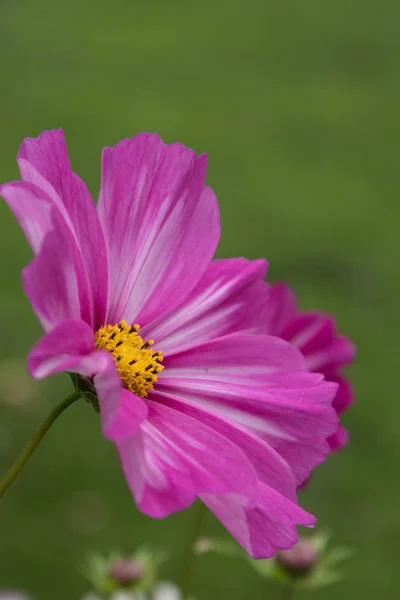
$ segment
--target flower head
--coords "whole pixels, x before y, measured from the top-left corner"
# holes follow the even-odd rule
[[[352,556],[353,552],[349,547],[329,547],[329,536],[325,533],[317,533],[306,538],[302,536],[296,544],[291,549],[277,552],[273,559],[254,561],[243,550],[230,542],[216,539],[202,539],[202,548],[197,548],[198,553],[214,552],[229,558],[235,557],[243,559],[261,576],[266,579],[271,579],[282,585],[291,587],[295,589],[318,589],[338,581],[343,577],[342,564]]]
[[[290,575],[293,577],[300,577],[310,572],[314,568],[318,561],[319,557],[318,549],[314,545],[312,540],[304,537],[297,542],[293,548],[286,550],[281,550],[277,552],[276,559],[281,567]]]
[[[83,567],[83,571],[86,577],[91,583],[93,587],[93,593],[98,593],[101,597],[110,595],[117,592],[126,593],[128,598],[130,593],[134,597],[144,597],[154,585],[158,578],[158,571],[160,563],[163,561],[164,557],[160,552],[153,552],[145,548],[140,548],[132,555],[125,556],[115,550],[108,556],[103,556],[97,553],[91,553],[87,558],[86,563]]]
[[[269,298],[265,315],[266,331],[287,340],[300,349],[306,359],[308,370],[324,374],[327,380],[338,384],[338,389],[333,402],[333,406],[338,414],[342,413],[352,404],[354,397],[350,382],[341,373],[341,368],[353,362],[355,351],[355,347],[347,337],[337,334],[334,319],[330,316],[315,312],[300,312],[297,307],[296,299],[293,293],[285,283],[278,283],[271,287]],[[327,439],[332,452],[340,449],[348,442],[348,433],[340,424],[335,433]]]
[[[325,382],[322,375],[308,372],[307,363],[300,351],[283,339],[258,333],[264,329],[262,318],[268,298],[265,260],[212,260],[220,237],[219,212],[215,194],[205,183],[207,159],[179,144],[165,145],[156,134],[142,134],[103,150],[101,189],[97,209],[83,181],[71,170],[61,129],[24,141],[17,157],[23,181],[4,184],[0,191],[19,221],[36,256],[22,273],[24,289],[46,333],[31,352],[27,363],[32,376],[39,379],[61,371],[77,373],[90,391],[97,394],[104,436],[115,443],[129,487],[140,510],[157,519],[186,508],[199,496],[251,555],[264,558],[293,545],[297,539],[296,524],[311,526],[315,519],[297,506],[296,488],[328,454],[326,439],[337,429],[337,419],[331,404],[338,385]]]
[[[131,559],[119,559],[111,565],[108,572],[108,576],[122,587],[129,586],[142,578],[144,573],[144,565],[139,561]]]

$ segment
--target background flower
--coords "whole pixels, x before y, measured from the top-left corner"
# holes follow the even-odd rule
[[[338,384],[338,389],[336,393],[333,405],[338,414],[342,413],[353,403],[354,395],[350,381],[341,374],[341,369],[352,363],[355,353],[355,347],[348,338],[337,333],[334,318],[317,312],[302,312],[298,310],[295,295],[285,283],[278,283],[271,287],[269,302],[265,315],[266,331],[289,341],[301,350],[306,359],[309,370],[324,374],[327,380]],[[343,447],[348,441],[348,433],[341,424],[336,432],[328,439],[331,451],[336,451]]]

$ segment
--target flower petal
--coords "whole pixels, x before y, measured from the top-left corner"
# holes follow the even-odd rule
[[[192,401],[169,393],[152,391],[151,399],[165,406],[170,407],[194,418],[216,431],[230,440],[243,450],[255,469],[258,478],[289,498],[296,500],[296,487],[293,474],[289,466],[279,454],[267,443],[247,428],[229,419],[207,407],[201,402]]]
[[[325,372],[328,367],[332,373],[338,366],[349,364],[354,359],[355,348],[348,338],[337,335],[335,321],[331,316],[316,312],[306,312],[298,313],[296,305],[296,300],[292,291],[282,282],[271,287],[270,293],[264,316],[266,331],[287,340],[300,349],[307,359],[309,370]]]
[[[164,363],[165,369],[159,376],[160,382],[162,378],[177,379],[182,377],[186,379],[213,380],[226,381],[230,383],[250,382],[255,385],[267,380],[271,374],[275,373],[307,371],[305,360],[301,353],[287,342],[276,337],[263,335],[233,334],[214,339],[211,343],[207,342],[190,349],[165,357]]]
[[[295,345],[306,356],[314,351],[324,347],[332,343],[336,336],[335,331],[335,323],[332,317],[313,312],[305,312],[297,315],[283,328],[281,336]]]
[[[352,362],[355,352],[355,347],[349,339],[336,333],[336,327],[334,319],[330,316],[315,312],[305,312],[301,313],[297,311],[295,296],[285,284],[278,284],[272,287],[267,305],[264,318],[267,330],[289,341],[301,350],[307,361],[308,370],[321,372],[327,380],[339,384],[333,403],[333,407],[339,415],[352,404],[354,397],[351,385],[345,378],[338,374],[339,368]],[[342,427],[327,439],[331,451],[337,451],[347,443],[348,439],[347,431]]]
[[[330,378],[329,373],[336,373],[337,368],[351,363],[355,354],[355,346],[349,339],[343,336],[337,336],[331,343],[319,348],[312,352],[307,353],[306,357],[309,370],[323,372]]]
[[[211,493],[244,492],[251,498],[257,482],[256,474],[251,464],[242,451],[229,440],[197,420],[161,404],[148,400],[149,414],[148,418],[137,432],[129,438],[116,439],[116,444],[119,451],[124,472],[131,490],[140,509],[146,514],[155,518],[162,518],[176,511],[188,507],[200,493]]]
[[[180,306],[166,314],[162,315],[141,330],[145,339],[154,338],[165,354],[172,354],[200,344],[208,340],[240,331],[250,332],[258,329],[260,325],[260,315],[268,294],[268,287],[264,280],[268,266],[264,260],[248,261],[243,258],[224,260],[214,260],[209,266],[204,276],[190,295]]]
[[[96,327],[104,324],[106,311],[108,280],[106,251],[103,232],[99,220],[96,208],[84,182],[71,170],[63,131],[59,130],[45,131],[36,139],[28,138],[23,141],[17,158],[23,181],[29,182],[42,189],[49,196],[72,229],[83,257],[86,271],[90,284],[93,297],[93,322]]]
[[[204,502],[236,539],[253,558],[271,558],[278,550],[291,548],[298,540],[296,525],[301,525],[309,527],[314,526],[315,520],[313,516],[301,509],[298,505],[264,484],[259,483],[259,504],[255,507],[248,507],[242,497],[235,494],[230,494],[218,496],[204,493],[201,497]]]
[[[340,450],[348,444],[349,439],[349,435],[347,431],[343,426],[339,426],[335,434],[334,434],[328,438],[328,442],[331,452],[335,452]]]
[[[99,401],[104,434],[108,437],[109,433],[114,431],[116,417],[121,418],[119,408],[123,398],[121,391],[121,381],[111,354],[102,350],[95,350],[93,332],[88,324],[79,320],[66,320],[43,336],[31,351],[28,360],[28,370],[34,378],[41,379],[63,371],[75,373],[93,379]],[[144,419],[147,413],[146,408],[143,417]]]
[[[258,436],[270,445],[289,465],[294,473],[296,485],[302,483],[316,466],[325,460],[329,450],[326,439],[336,431],[338,423],[336,413],[330,405],[334,396],[336,388],[335,384],[323,382],[315,386],[291,388],[284,389],[280,388],[256,387],[250,385],[241,385],[229,384],[226,379],[221,381],[204,380],[171,380],[163,379],[159,387],[161,391],[202,407],[225,419],[237,424]]]
[[[91,322],[90,292],[82,257],[74,238],[69,228],[65,227],[65,221],[55,206],[51,211],[51,217],[52,227],[47,234],[41,246],[40,252],[23,271],[22,276],[24,290],[45,330],[49,330],[66,319],[82,319],[89,323]]]
[[[286,342],[277,338],[265,336],[247,336],[237,335],[226,337],[165,359],[165,370],[160,374],[157,389],[209,410],[216,414],[249,430],[263,439],[280,454],[293,470],[297,486],[307,477],[315,466],[324,460],[329,450],[326,439],[337,430],[337,416],[331,405],[337,388],[336,384],[323,382],[323,376],[305,372],[291,373],[305,366],[300,352]]]
[[[0,186],[0,192],[13,212],[30,244],[34,253],[38,253],[45,237],[52,225],[51,220],[51,214],[52,202],[45,192],[31,183],[15,181]]]
[[[206,170],[206,158],[203,154],[198,159],[193,152],[180,144],[164,145],[156,134],[142,134],[130,140],[123,140],[113,148],[105,148],[103,152],[102,185],[98,209],[108,246],[111,286],[111,295],[107,321],[116,322],[122,318],[130,322],[137,321],[143,326],[160,314],[177,306],[201,278],[216,249],[220,233],[218,206],[213,192],[204,186]]]
[[[289,287],[284,282],[280,282],[272,286],[271,286],[267,304],[263,313],[264,321],[265,333],[282,337],[281,334],[284,328],[291,319],[295,317],[297,313],[297,303],[295,295]]]
[[[328,368],[334,370],[339,366],[345,365],[349,363],[354,359],[355,347],[346,337],[337,335],[335,322],[332,317],[318,313],[312,312],[306,312],[297,315],[282,329],[280,336],[299,348],[307,360],[309,369],[315,371],[322,371]]]
[[[266,331],[287,340],[300,349],[307,360],[309,370],[321,372],[327,376],[330,380],[334,380],[337,368],[351,363],[355,353],[355,347],[347,337],[337,335],[335,321],[331,316],[316,312],[297,312],[295,296],[285,284],[281,283],[272,286],[265,312],[264,319]]]
[[[71,367],[83,358],[91,356],[95,349],[94,344],[93,332],[88,324],[81,320],[77,320],[70,319],[64,321],[59,325],[40,339],[31,351],[28,357],[28,369],[33,378],[42,379],[59,372],[66,371],[78,372]],[[96,359],[92,368],[88,366],[87,372],[82,375],[93,376],[97,371],[95,367]],[[95,355],[101,365],[104,360],[104,352],[99,352]]]
[[[329,375],[329,380],[334,382],[338,384],[338,389],[335,398],[333,402],[333,406],[339,415],[350,407],[354,400],[354,395],[352,386],[350,382],[345,378],[339,375]]]
[[[105,437],[113,441],[131,437],[136,432],[140,425],[148,417],[148,405],[144,399],[134,394],[126,389],[121,389],[121,400],[113,417],[104,428]],[[106,381],[100,381],[96,378],[96,387],[99,397],[101,412],[102,416],[107,415],[108,411],[108,399],[111,395],[105,387]]]

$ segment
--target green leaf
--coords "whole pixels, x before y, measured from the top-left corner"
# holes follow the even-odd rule
[[[78,391],[80,390],[79,381],[79,376],[75,373],[69,373],[70,376],[72,380],[74,387],[75,390]]]
[[[81,397],[91,404],[95,411],[95,412],[99,413],[100,411],[98,399],[96,394],[90,391],[84,391],[82,392],[81,393]]]

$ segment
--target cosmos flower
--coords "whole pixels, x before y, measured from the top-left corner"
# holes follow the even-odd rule
[[[269,334],[278,336],[290,342],[301,350],[306,359],[308,370],[324,374],[326,380],[338,383],[338,389],[333,402],[333,406],[338,414],[342,413],[352,404],[354,397],[350,382],[341,373],[341,368],[353,362],[355,351],[355,347],[349,339],[337,333],[334,319],[330,316],[315,312],[300,312],[297,307],[296,299],[294,294],[285,283],[278,283],[271,287],[265,317],[266,330]],[[338,429],[328,440],[331,452],[341,449],[348,441],[348,434],[343,426],[339,425]]]
[[[23,142],[18,157],[22,181],[5,184],[0,189],[24,231],[36,257],[22,272],[23,288],[46,333],[29,354],[28,367],[33,377],[40,379],[62,371],[77,373],[98,396],[103,434],[116,445],[128,485],[141,512],[158,519],[189,506],[199,496],[252,556],[267,557],[297,542],[296,524],[312,526],[315,519],[297,505],[296,488],[329,453],[326,438],[337,430],[337,416],[331,405],[338,385],[324,381],[323,375],[308,372],[307,363],[299,349],[279,338],[258,333],[268,296],[265,260],[212,260],[221,234],[216,196],[205,184],[207,159],[177,143],[166,146],[156,134],[142,134],[103,150],[100,198],[96,208],[83,181],[71,170],[62,130],[57,130]]]

